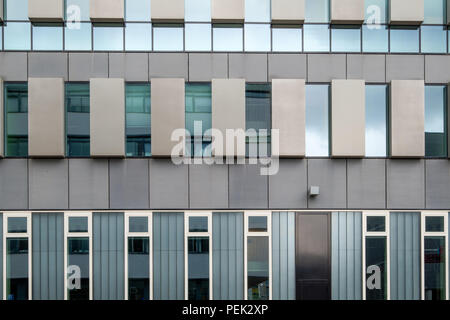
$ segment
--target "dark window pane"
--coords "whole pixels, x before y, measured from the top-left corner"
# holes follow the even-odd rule
[[[29,288],[28,284],[29,280],[28,257],[29,252],[28,239],[26,238],[10,238],[6,240],[6,300],[28,300],[29,296]]]
[[[248,296],[248,300],[269,300],[269,294],[269,237],[247,237],[247,250],[248,286],[247,290]]]
[[[88,232],[88,218],[86,217],[69,217],[69,232]]]
[[[265,216],[250,216],[248,219],[248,231],[251,232],[267,232],[267,219],[269,219]]]
[[[446,122],[447,114],[446,110],[447,108],[447,90],[446,86],[425,86],[425,149],[426,157],[447,157],[447,132],[446,128],[447,120]]]
[[[189,217],[189,232],[208,232],[208,218],[206,217]]]
[[[329,85],[306,85],[306,155],[309,157],[327,157],[329,154]]]
[[[366,300],[387,300],[387,244],[386,237],[366,237]]]
[[[142,157],[151,155],[151,111],[150,88],[150,84],[126,84],[126,125],[127,147],[127,157]]]
[[[25,217],[8,217],[8,233],[26,233],[27,231],[27,218]]]
[[[129,217],[129,232],[148,232],[148,217]]]
[[[385,232],[386,230],[386,225],[385,227],[386,220],[385,222],[386,218],[383,216],[378,217],[376,216],[368,216],[367,219],[367,232]]]
[[[72,157],[90,157],[90,91],[89,84],[73,84],[68,83],[66,86],[66,96],[67,124],[67,156]]]
[[[446,300],[446,275],[445,266],[446,252],[445,237],[425,237],[424,242],[424,260],[425,265],[424,269],[425,277],[425,300]]]
[[[68,300],[89,300],[89,238],[67,238],[67,258],[68,268],[81,271],[80,272],[80,284],[79,288],[75,280],[71,280],[71,275],[74,279],[76,274],[68,274],[68,292],[67,296]]]
[[[149,244],[149,238],[138,238],[134,237],[128,239],[128,300],[149,300],[150,294],[150,287],[149,283],[150,275],[150,267]]]
[[[426,217],[426,232],[444,232],[444,217],[440,216],[441,217]]]
[[[388,85],[366,85],[366,157],[386,157],[387,153],[387,120],[388,98]]]
[[[28,154],[28,89],[27,84],[5,84],[5,128],[6,156],[13,157],[26,157]]]
[[[209,300],[209,238],[203,237],[190,237],[188,240],[188,300]]]

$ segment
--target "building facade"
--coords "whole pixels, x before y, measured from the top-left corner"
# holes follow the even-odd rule
[[[450,206],[450,168],[448,148],[448,86],[450,75],[448,0],[2,0],[0,73],[0,299],[7,300],[125,300],[295,300],[395,300],[449,300],[448,230]],[[226,135],[233,128],[235,136]]]

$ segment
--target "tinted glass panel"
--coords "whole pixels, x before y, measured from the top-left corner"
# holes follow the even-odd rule
[[[247,132],[246,145],[246,154],[250,157],[262,157],[269,156],[271,151],[271,145],[270,141],[271,137],[271,84],[246,84],[246,128]]]
[[[31,50],[31,24],[27,22],[8,22],[4,24],[4,50]]]
[[[271,22],[271,0],[245,0],[245,22]]]
[[[365,22],[369,24],[378,24],[387,23],[388,21],[388,11],[389,5],[388,0],[365,0]]]
[[[191,22],[207,22],[211,21],[211,0],[185,0],[185,20]]]
[[[329,154],[329,85],[307,85],[306,88],[306,155],[309,157],[327,157]]]
[[[88,232],[88,218],[86,217],[69,217],[69,232]]]
[[[421,26],[421,51],[424,53],[447,53],[447,28],[442,26]]]
[[[363,25],[362,29],[363,45],[363,52],[388,52],[388,46],[389,48],[388,42],[389,34],[388,27],[384,25],[377,28],[369,28],[371,26]]]
[[[123,27],[120,25],[97,25],[93,27],[94,46],[94,50],[99,51],[123,51]]]
[[[310,23],[321,23],[319,22],[325,23],[329,22],[330,12],[329,4],[329,0],[305,0],[305,22]]]
[[[152,28],[150,23],[127,23],[125,29],[125,49],[131,51],[150,51],[152,44],[152,37],[151,39]]]
[[[304,50],[311,52],[328,52],[330,49],[330,34],[329,25],[304,25]]]
[[[359,27],[337,26],[333,26],[331,30],[332,34],[331,36],[332,42],[332,52],[361,52],[361,28]]]
[[[185,24],[185,51],[211,51],[211,43],[212,39],[211,30],[211,24],[195,24]]]
[[[65,100],[66,98],[67,122],[67,156],[72,157],[90,157],[90,91],[89,84],[82,84],[66,83],[66,93]]]
[[[63,30],[62,26],[56,25],[33,25],[33,50],[57,50],[61,51],[63,47]]]
[[[150,84],[126,84],[126,125],[127,147],[127,156],[132,157],[136,157],[151,156],[151,112],[150,89]]]
[[[380,217],[376,216],[368,216],[367,219],[367,232],[384,232],[386,231],[386,227],[385,222],[386,218],[384,216]]]
[[[269,237],[250,237],[247,238],[247,264],[248,272],[247,276],[248,284],[248,300],[269,300],[269,294]]]
[[[213,30],[213,51],[226,51],[230,52],[237,51],[243,51],[243,30],[242,25],[214,25]]]
[[[427,24],[445,24],[447,23],[446,19],[447,15],[446,16],[447,10],[446,5],[447,1],[445,0],[425,0],[424,3],[424,23]]]
[[[271,27],[269,24],[265,25],[259,24],[245,24],[245,51],[266,51],[266,52],[271,50],[271,37],[270,39],[271,31]]]
[[[25,217],[8,217],[8,233],[26,233],[27,231],[27,218]]]
[[[148,217],[129,217],[129,232],[148,232]]]
[[[267,222],[267,217],[263,216],[261,217],[255,216],[251,216],[249,217],[248,218],[248,231],[251,232],[266,232],[268,231]]]
[[[154,25],[153,33],[154,37],[154,51],[183,51],[183,25],[175,25]]]
[[[386,157],[387,153],[387,119],[388,97],[388,85],[366,85],[366,153],[365,151],[366,157]]]
[[[6,156],[13,157],[26,157],[28,154],[28,89],[27,84],[5,84],[5,140],[6,144],[5,148]]]
[[[6,0],[5,5],[5,14],[7,20],[23,20],[27,21],[28,19],[28,0]]]
[[[138,238],[134,237],[132,238],[128,238],[128,300],[149,300],[150,296],[150,267],[149,244],[149,238]]]
[[[126,21],[150,21],[151,13],[151,0],[125,0],[125,5],[126,5],[125,9]]]
[[[366,237],[366,300],[383,300],[387,299],[387,244],[386,237]]]
[[[425,237],[424,242],[424,261],[425,265],[424,269],[425,283],[425,300],[445,300],[446,296],[446,283],[445,266],[446,252],[445,237]]]
[[[444,217],[440,216],[441,217],[426,217],[426,232],[444,232],[445,229],[444,224]]]
[[[277,52],[298,52],[302,51],[302,28],[289,28],[273,27],[272,30],[272,51]]]
[[[208,218],[206,217],[189,217],[189,232],[208,232]]]
[[[68,278],[67,289],[68,291],[67,296],[68,300],[89,300],[89,238],[67,238],[67,247]],[[79,272],[80,280],[77,284],[75,274]]]
[[[28,239],[24,238],[10,238],[6,240],[6,300],[28,300],[29,294],[29,279],[28,256],[29,252]]]
[[[419,53],[419,27],[391,27],[390,32],[390,51],[394,53]]]
[[[90,19],[90,7],[89,9],[90,4],[90,0],[66,0],[66,10],[65,17],[66,15],[66,20],[73,21],[89,21]]]
[[[92,33],[92,27],[90,23],[79,23],[72,26],[74,27],[65,26],[65,33],[64,37],[65,41],[65,50],[81,51],[85,50],[90,51],[92,47],[91,39],[92,39],[91,31]]]
[[[447,157],[447,137],[446,122],[447,94],[447,90],[446,86],[425,86],[425,149],[427,157]]]
[[[188,300],[209,300],[209,239],[205,237],[190,237],[188,240]]]

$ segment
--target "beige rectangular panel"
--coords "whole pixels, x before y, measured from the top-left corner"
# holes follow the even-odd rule
[[[152,156],[159,157],[170,157],[172,153],[173,148],[181,142],[179,141],[171,141],[172,135],[176,129],[185,129],[185,80],[182,78],[155,78],[151,80],[151,114]],[[180,151],[177,155],[183,155]]]
[[[424,19],[424,0],[390,0],[390,6],[389,10],[390,14],[390,23],[398,25],[418,25],[422,23]]]
[[[64,78],[29,78],[28,83],[28,152],[30,157],[65,157],[65,119],[64,96]]]
[[[211,12],[212,22],[223,22],[227,23],[232,22],[244,22],[245,16],[245,0],[212,0],[211,7]]]
[[[425,116],[424,97],[424,80],[393,80],[391,83],[391,90],[390,94],[391,102],[390,119],[391,157],[401,157],[405,158],[412,157],[424,157],[425,153],[425,129],[424,120]]]
[[[363,24],[365,16],[364,11],[364,0],[331,0],[331,23],[340,24]]]
[[[365,153],[365,80],[332,80],[331,101],[331,152],[333,157],[364,157]]]
[[[185,0],[151,0],[151,20],[155,22],[183,22],[185,17]]]
[[[281,24],[303,24],[305,17],[305,0],[272,0],[271,5],[272,19],[272,23]]]
[[[34,22],[58,22],[58,21],[62,22],[64,19],[64,0],[28,0],[28,15],[30,20]]]
[[[305,156],[305,80],[301,79],[272,79],[272,129],[279,129],[279,148],[274,147],[277,141],[272,140],[272,156],[289,157],[297,158]],[[276,153],[279,149],[279,154]]]
[[[223,136],[223,153],[218,147],[213,156],[241,157],[245,157],[245,148],[238,148],[238,145],[245,144],[245,136],[239,135],[234,140],[234,148],[227,148],[226,129],[245,131],[246,127],[245,104],[245,79],[212,79],[212,128],[221,132]],[[232,141],[228,141],[228,145],[231,146]]]
[[[90,17],[91,21],[96,22],[124,22],[124,0],[90,0]]]
[[[90,151],[92,157],[125,157],[125,94],[124,79],[104,78],[90,79],[90,134],[91,140]]]
[[[4,97],[3,99],[4,91],[4,84],[3,79],[0,78],[0,157],[1,159],[4,155],[4,123],[3,119],[4,113]]]

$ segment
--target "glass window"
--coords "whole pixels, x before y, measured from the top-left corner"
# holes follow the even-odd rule
[[[366,85],[366,144],[366,149],[365,153],[366,157],[387,157],[387,121],[388,99],[388,91],[389,89],[387,85]]]
[[[246,141],[246,155],[253,158],[270,156],[271,152],[271,145],[270,141],[271,137],[271,84],[246,84],[246,130],[247,134]]]
[[[129,237],[128,240],[128,300],[150,300],[150,270],[149,237]]]
[[[447,28],[442,26],[421,26],[421,51],[424,53],[447,53]]]
[[[90,90],[88,82],[84,84],[70,83],[66,83],[66,110],[67,114],[66,118],[67,124],[67,148],[66,152],[68,157],[90,157]]]
[[[28,261],[29,249],[29,242],[27,238],[6,238],[6,300],[28,300],[29,296],[29,265]]]
[[[27,157],[28,153],[28,88],[27,84],[20,84],[6,83],[5,87],[5,152],[7,157]]]
[[[389,9],[388,2],[390,0],[365,0],[365,22],[368,24],[380,24],[387,23],[388,21],[388,7]]]
[[[188,240],[188,300],[209,300],[209,237],[189,237]]]
[[[186,123],[186,130],[190,133],[190,138],[186,139],[187,149],[186,155],[192,155],[196,157],[207,156],[211,156],[211,137],[205,134],[207,130],[211,129],[212,125],[212,103],[211,84],[209,83],[202,84],[188,83],[185,88]]]
[[[294,28],[282,27],[272,27],[272,51],[277,52],[298,52],[302,51],[302,29],[298,27]]]
[[[33,33],[33,50],[56,50],[61,51],[63,47],[63,30],[62,26],[58,25],[44,25],[38,24],[40,25],[33,25],[32,31]]]
[[[330,13],[329,0],[306,0],[305,5],[305,23],[328,23],[330,20]]]
[[[447,129],[446,131],[447,117],[447,90],[446,86],[425,86],[425,152],[427,157],[447,157]]]
[[[25,217],[8,217],[8,222],[7,220],[8,228],[8,233],[27,233],[27,218]]]
[[[148,232],[148,217],[129,217],[129,232]]]
[[[211,0],[185,0],[185,21],[190,22],[211,22]]]
[[[251,232],[266,232],[268,231],[267,222],[267,217],[265,216],[249,216],[248,221],[248,231]]]
[[[386,230],[386,220],[385,216],[368,216],[366,221],[367,225],[367,232],[385,232]]]
[[[65,41],[65,50],[70,51],[90,51],[92,48],[92,27],[91,23],[80,23],[71,25],[67,24],[65,28],[65,33],[64,37]]]
[[[6,22],[4,25],[4,50],[31,50],[31,24],[28,22]]]
[[[5,12],[6,20],[15,20],[28,21],[28,0],[6,0]]]
[[[306,156],[311,157],[325,157],[329,156],[329,85],[307,85],[306,88]]]
[[[443,25],[447,24],[447,11],[446,0],[424,0],[424,24],[434,24]]]
[[[428,232],[443,232],[445,231],[444,220],[445,220],[443,216],[427,216],[425,219],[426,223],[426,227],[425,231]]]
[[[126,84],[126,133],[127,141],[126,148],[128,157],[143,157],[151,155],[151,109],[150,88],[150,84]]]
[[[177,24],[154,24],[153,34],[154,36],[154,43],[153,47],[155,51],[183,51],[184,34],[183,29],[183,25]]]
[[[125,17],[126,21],[139,21],[141,22],[146,21],[150,21],[151,19],[151,0],[125,0]]]
[[[69,232],[75,232],[79,233],[84,232],[88,232],[88,218],[86,217],[69,217]]]
[[[67,286],[67,300],[89,300],[89,237],[67,237],[67,260],[68,274],[72,274],[71,269],[75,266],[79,268],[80,274],[80,287],[76,286],[69,282]]]
[[[245,22],[271,22],[271,0],[245,0]]]
[[[387,240],[386,236],[367,236],[365,242],[366,248],[366,252],[365,256],[366,260],[366,300],[387,300]]]
[[[208,217],[195,217],[191,216],[190,218],[189,216],[189,232],[208,232]]]
[[[304,51],[313,52],[330,52],[330,29],[329,25],[304,25],[303,30],[304,28]]]
[[[247,236],[247,292],[248,300],[269,300],[269,237],[253,236]]]
[[[97,24],[93,26],[94,48],[95,51],[123,51],[123,25],[105,24]]]
[[[397,27],[391,26],[390,31],[390,51],[393,53],[419,53],[419,27],[412,26],[410,27]]]
[[[369,28],[371,27],[364,24],[362,28],[363,48],[363,52],[388,52],[389,47],[388,43],[389,33],[388,26],[381,26],[378,28]]]
[[[446,273],[445,269],[446,251],[447,250],[444,236],[433,237],[431,236],[424,236],[424,251],[425,249],[424,257],[425,295],[425,300],[446,300]]]
[[[333,26],[331,30],[332,48],[332,52],[361,52],[361,28],[353,26]]]
[[[242,25],[230,24],[223,24],[219,25],[215,24],[213,27],[213,51],[224,51],[228,52],[239,51],[243,51],[243,29]]]
[[[65,14],[66,20],[75,22],[76,21],[89,21],[90,19],[90,0],[66,0],[66,12]]]
[[[150,23],[127,23],[125,27],[125,49],[131,51],[151,51],[152,41],[151,35],[152,33],[152,27]]]
[[[271,26],[268,24],[245,24],[245,51],[260,51],[267,52],[271,51]]]
[[[211,24],[191,24],[187,23],[185,26],[185,51],[211,51],[212,46],[211,45],[212,38],[211,31]]]

